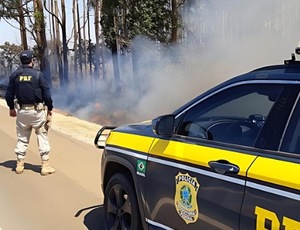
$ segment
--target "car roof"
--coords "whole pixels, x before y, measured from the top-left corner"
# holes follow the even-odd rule
[[[286,60],[285,59],[284,64],[278,65],[272,65],[259,68],[253,70],[245,74],[240,75],[234,78],[228,80],[227,83],[237,82],[245,80],[300,80],[300,61],[296,61],[295,59],[290,59],[292,60]]]
[[[297,61],[292,53],[292,58],[289,60],[284,60],[284,64],[266,66],[258,68],[246,73],[237,76],[227,80],[223,82],[201,94],[189,102],[177,109],[173,114],[177,114],[181,112],[185,108],[193,104],[200,99],[213,92],[228,85],[240,82],[253,80],[260,81],[270,80],[283,81],[300,81],[300,61]]]

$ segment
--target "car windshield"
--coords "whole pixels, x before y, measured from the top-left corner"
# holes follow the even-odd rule
[[[282,91],[283,87],[282,85],[249,84],[247,85],[241,85],[230,88],[220,92],[199,103],[191,108],[186,112],[181,125],[178,130],[178,134],[194,137],[203,137],[201,130],[207,130],[208,134],[207,138],[212,140],[239,144],[248,145],[253,145],[256,137],[268,116],[269,113],[274,103]],[[248,137],[248,138],[238,140],[238,138],[229,138],[234,135]]]

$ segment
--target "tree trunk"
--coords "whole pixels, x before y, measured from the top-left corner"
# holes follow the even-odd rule
[[[66,17],[65,4],[65,0],[61,0],[62,19],[61,28],[62,28],[62,32],[63,48],[63,54],[64,72],[63,76],[64,76],[63,80],[64,80],[62,84],[64,85],[62,86],[68,86],[69,82],[68,71],[69,68],[68,63],[68,48],[67,43],[66,26]]]
[[[99,2],[96,0],[95,3],[95,15],[94,13],[95,33],[96,47],[95,54],[95,78],[98,78],[99,76],[100,58],[100,11]]]
[[[56,77],[58,72],[57,65],[58,67],[56,44],[56,38],[55,23],[55,19],[53,15],[52,15],[48,18],[52,20],[49,22],[52,26],[51,31],[52,29],[52,37],[51,41],[52,47],[52,56],[50,64],[51,65],[51,69],[52,79],[54,74]],[[50,6],[51,12],[55,12],[54,4],[53,0],[50,1]],[[55,71],[52,70],[55,69]]]
[[[139,94],[137,95],[142,95],[141,86],[141,81],[140,64],[141,58],[142,60],[141,54],[139,50],[140,50],[139,44],[134,44],[133,42],[132,47],[132,62],[133,80],[133,85],[134,91],[135,91]]]
[[[120,78],[119,64],[118,53],[118,46],[117,35],[114,31],[114,39],[111,45],[112,54],[113,62],[114,75],[115,85],[116,94],[119,95],[121,94],[122,88]],[[117,22],[116,17],[117,16],[113,15],[114,19],[114,26],[116,32],[117,30]]]
[[[100,45],[100,56],[102,71],[102,78],[105,80],[107,80],[106,73],[105,63],[104,50],[104,46],[105,46],[103,42],[104,39],[102,39],[102,41]],[[103,1],[100,1],[99,9],[99,13],[101,16],[102,4],[103,6]],[[102,37],[101,32],[100,30],[99,33],[99,37]],[[100,19],[99,21],[99,26],[100,24]]]
[[[177,5],[177,1],[179,0],[172,0],[172,25],[171,42],[173,43],[177,42],[178,30],[178,18]]]
[[[25,23],[24,14],[22,6],[22,0],[19,0],[18,3],[18,10],[19,18],[20,28],[21,42],[24,50],[27,50],[28,48],[27,38],[26,31],[26,27]]]
[[[77,4],[76,10],[77,12],[77,20],[78,32],[79,48],[79,63],[80,75],[82,78],[82,44],[81,31],[80,20],[79,9],[78,4],[78,0],[76,0]]]
[[[56,35],[55,44],[56,56],[58,64],[59,77],[60,81],[60,86],[63,86],[64,82],[64,71],[61,54],[61,47],[60,32],[59,27],[60,29],[58,18],[58,7],[57,0],[54,0],[55,7],[55,11],[54,15],[56,16],[55,25]]]
[[[115,41],[112,45],[112,50],[113,68],[114,72],[115,88],[115,92],[117,96],[121,96],[120,95],[122,91],[122,87],[120,79],[119,64],[118,53],[118,49],[116,39]]]
[[[90,11],[91,7],[90,4],[90,0],[88,0],[87,15],[88,32],[88,47],[87,52],[88,57],[87,57],[89,61],[90,78],[91,88],[92,93],[95,93],[94,76],[93,78],[92,71],[92,62],[91,45],[91,40],[90,23]]]
[[[91,46],[91,38],[90,23],[90,7],[89,5],[87,12],[88,32],[88,52],[89,66],[90,72],[91,82],[93,86],[92,73],[92,61]]]
[[[41,0],[35,0],[34,4],[35,20],[35,29],[37,40],[38,55],[39,59],[41,62],[40,67],[46,80],[50,86],[52,88],[52,84],[50,70],[49,57],[47,43],[46,34],[45,29],[46,25],[44,17],[43,7],[42,2]]]
[[[75,83],[77,87],[78,75],[78,38],[77,25],[76,23],[79,18],[77,18],[77,0],[73,0],[73,7],[72,11],[73,17],[73,22],[74,40],[74,47],[73,45],[74,53],[74,73]]]
[[[83,0],[83,35],[84,47],[83,45],[84,49],[83,52],[85,53],[84,57],[83,62],[84,67],[85,75],[87,74],[87,55],[88,51],[87,53],[86,37],[86,8],[87,10],[86,6],[86,2],[87,1]]]

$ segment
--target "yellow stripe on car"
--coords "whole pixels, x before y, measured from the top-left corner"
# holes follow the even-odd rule
[[[250,169],[248,173],[248,177],[280,185],[300,190],[300,183],[299,176],[298,172],[300,171],[300,164],[298,163],[286,162],[288,161],[274,159],[263,157],[258,157],[254,165]]]
[[[112,132],[107,140],[107,144],[147,154],[148,152],[153,157],[162,157],[173,162],[176,161],[197,165],[209,168],[208,162],[214,160],[216,161],[221,160],[225,160],[232,164],[234,164],[238,166],[240,170],[238,175],[242,176],[246,176],[249,165],[251,165],[257,156],[255,155],[227,150],[204,146],[160,139],[157,138],[125,133],[116,132]],[[270,158],[258,157],[248,173],[248,178],[250,178],[271,183],[296,189],[300,189],[300,182],[297,178],[296,172],[300,172],[300,165],[295,163],[278,160]],[[286,170],[280,170],[284,168]]]
[[[106,142],[106,144],[113,145],[125,148],[130,149],[141,152],[148,153],[149,149],[154,138],[152,137],[143,136],[139,135],[125,133],[117,132],[111,132]]]
[[[191,144],[172,141],[157,139],[156,138],[150,150],[150,154],[184,162],[198,165],[208,167],[208,162],[214,160],[216,161],[221,160],[226,160],[232,164],[237,165],[240,169],[238,175],[245,176],[247,170],[249,166],[254,160],[256,156],[253,155],[225,150],[209,147],[197,145],[191,145]]]
[[[129,149],[140,152],[147,153],[149,152],[152,155],[158,156],[170,159],[173,161],[175,160],[179,161],[198,165],[208,167],[208,162],[214,159],[215,161],[220,160],[226,160],[233,164],[239,165],[240,170],[239,175],[245,176],[249,165],[252,163],[256,156],[242,153],[219,149],[197,145],[191,145],[191,144],[165,140],[159,139],[155,139],[155,141],[153,137],[142,136],[133,134],[114,132],[113,131],[107,140],[107,144]],[[147,148],[152,145],[150,150]]]

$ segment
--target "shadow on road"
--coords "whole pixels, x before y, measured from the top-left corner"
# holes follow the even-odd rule
[[[103,205],[95,205],[97,206],[88,207],[80,210],[75,214],[75,218],[76,217],[80,216],[83,211],[90,210],[84,217],[84,224],[87,228],[89,230],[100,230],[98,229],[104,230],[104,210]]]
[[[11,160],[7,161],[0,163],[0,167],[3,167],[11,169],[11,171],[15,171],[16,164],[16,160]],[[40,173],[41,169],[41,166],[39,165],[34,165],[29,163],[25,163],[24,166],[25,169],[23,170],[30,170],[37,173]]]

